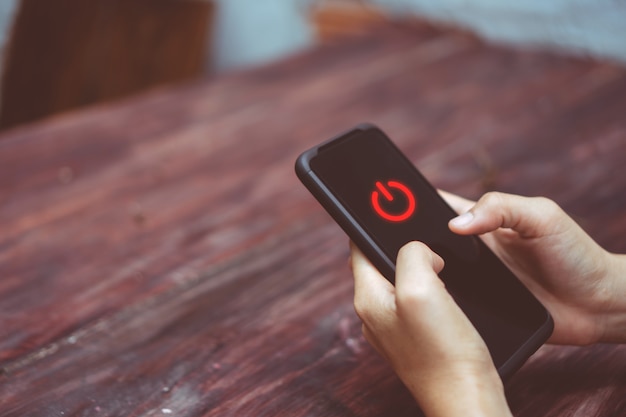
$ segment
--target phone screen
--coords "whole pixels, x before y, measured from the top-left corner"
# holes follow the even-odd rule
[[[421,240],[444,259],[445,267],[439,275],[446,287],[486,342],[496,366],[500,367],[549,320],[546,310],[479,238],[472,236],[459,236],[450,231],[447,224],[456,214],[445,202],[410,162],[379,129],[370,129],[354,131],[321,147],[310,161],[310,168],[319,179],[389,259],[394,263],[400,248],[409,241]]]

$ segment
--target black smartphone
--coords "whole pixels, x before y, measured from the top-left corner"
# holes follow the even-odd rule
[[[505,378],[517,370],[552,334],[553,322],[548,312],[532,294],[478,237],[457,235],[449,230],[448,221],[457,215],[435,189],[381,130],[373,125],[360,125],[353,129],[304,152],[296,161],[296,175],[372,263],[389,281],[394,282],[396,257],[400,248],[409,241],[422,241],[445,260],[445,266],[439,275],[448,290],[483,338],[501,377]]]

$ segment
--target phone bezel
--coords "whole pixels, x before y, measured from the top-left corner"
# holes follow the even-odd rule
[[[390,259],[376,241],[333,193],[314,172],[311,166],[311,161],[321,153],[331,148],[335,145],[351,139],[355,135],[364,134],[372,130],[384,137],[395,150],[400,157],[405,159],[412,168],[413,173],[419,177],[431,190],[437,199],[454,215],[454,211],[438,193],[436,189],[421,173],[396,145],[388,137],[381,129],[374,125],[364,123],[340,134],[302,153],[297,159],[295,166],[296,174],[300,180],[350,238],[380,272],[386,278],[393,283],[395,274],[395,260]],[[517,349],[513,355],[498,368],[498,373],[504,379],[512,374],[547,340],[552,333],[554,324],[551,316],[544,306],[546,319],[542,325]],[[482,240],[478,237],[479,242],[486,250],[491,251]]]

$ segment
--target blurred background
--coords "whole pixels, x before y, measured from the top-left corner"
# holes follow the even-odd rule
[[[508,0],[148,0],[0,0],[0,68],[2,76],[0,87],[0,129],[5,129],[79,107],[120,98],[160,86],[190,81],[197,78],[264,64],[324,42],[333,42],[343,38],[374,30],[376,26],[408,19],[417,19],[465,28],[490,41],[527,47],[561,49],[570,53],[626,62],[626,2],[615,0],[528,0],[521,2]]]

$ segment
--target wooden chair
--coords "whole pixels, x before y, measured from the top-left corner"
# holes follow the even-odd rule
[[[200,76],[205,71],[208,30],[215,6],[210,1],[176,0],[57,0],[51,1],[21,0],[7,45],[2,82],[2,96],[0,100],[0,128],[6,128],[81,106],[122,97],[159,85],[179,82]]]

